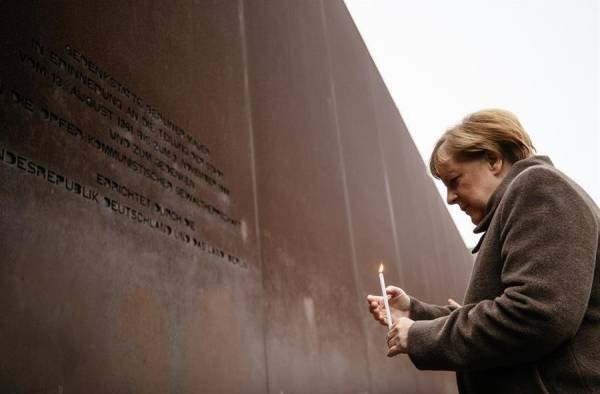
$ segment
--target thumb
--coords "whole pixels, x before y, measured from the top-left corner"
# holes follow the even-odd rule
[[[392,286],[387,286],[386,289],[386,294],[393,298],[404,295],[405,294],[404,290],[398,287]]]

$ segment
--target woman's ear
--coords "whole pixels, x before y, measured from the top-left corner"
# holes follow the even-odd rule
[[[501,174],[503,167],[504,161],[502,157],[498,155],[492,153],[488,153],[487,156],[487,160],[491,171],[494,175],[498,175]]]

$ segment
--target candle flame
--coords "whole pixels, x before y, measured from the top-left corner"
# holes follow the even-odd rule
[[[384,270],[384,266],[382,262],[381,263],[379,269],[379,273],[382,273]]]

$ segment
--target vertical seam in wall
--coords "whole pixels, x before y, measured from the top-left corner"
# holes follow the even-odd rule
[[[395,249],[396,265],[400,271],[401,279],[405,280],[406,277],[403,268],[398,240],[398,236],[394,206],[392,197],[387,168],[388,168],[383,147],[380,131],[381,128],[374,101],[373,88],[374,83],[372,74],[374,65],[370,65],[368,70],[369,86],[369,94],[371,106],[374,114],[376,136],[380,153],[381,163],[383,171],[384,182],[386,191],[386,197],[388,205],[389,214],[392,231],[394,248]]]
[[[343,150],[341,140],[335,84],[333,73],[332,62],[329,37],[323,0],[320,3],[322,26],[323,28],[328,69],[330,93],[332,104],[334,125],[341,173],[344,193],[344,203],[348,225],[348,233],[351,249],[352,266],[356,293],[356,300],[359,304],[360,295],[358,292],[359,281],[353,225],[347,181]],[[369,358],[365,357],[367,368],[367,380],[369,391],[372,391],[372,387]],[[360,319],[363,332],[363,337],[365,341],[365,348],[368,352],[369,343],[366,339],[366,332],[363,319]]]
[[[260,265],[260,273],[262,281],[262,316],[263,350],[266,393],[269,393],[270,387],[269,380],[268,359],[266,335],[266,320],[265,293],[263,266],[263,260],[261,244],[261,235],[260,230],[257,179],[257,174],[255,158],[254,130],[248,67],[248,58],[245,17],[245,0],[239,0],[238,5],[238,15],[240,26],[241,45],[243,69],[245,113],[248,126],[250,150],[251,170],[253,197],[255,220],[255,228],[257,247],[257,255]]]

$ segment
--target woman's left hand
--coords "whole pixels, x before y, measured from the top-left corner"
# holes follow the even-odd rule
[[[407,339],[409,330],[412,325],[414,321],[408,318],[402,317],[393,324],[387,335],[388,352],[387,355],[388,357],[392,357],[398,354],[403,353],[407,353]]]

